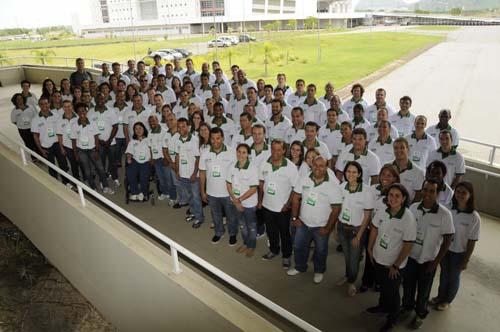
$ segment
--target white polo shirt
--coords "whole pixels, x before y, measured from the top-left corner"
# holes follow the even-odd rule
[[[131,154],[133,159],[137,162],[141,164],[148,162],[151,158],[151,151],[149,145],[149,139],[146,137],[141,140],[131,139],[129,143],[125,152],[127,154]]]
[[[125,116],[122,123],[128,125],[129,137],[133,137],[133,128],[136,122],[142,122],[147,130],[149,131],[150,128],[148,119],[152,112],[144,107],[143,106],[139,113],[131,108],[126,111]]]
[[[303,104],[307,96],[307,93],[305,92],[301,95],[296,92],[294,93],[289,95],[286,100],[287,104],[289,104],[292,108],[297,106],[301,106],[302,108],[301,104]]]
[[[154,160],[163,158],[163,151],[162,149],[165,144],[165,139],[166,131],[158,125],[157,129],[155,130],[151,129],[148,134],[147,141],[148,139],[148,146],[150,147],[152,155],[152,159],[154,159]]]
[[[357,123],[353,117],[351,122],[353,130],[357,128],[364,128],[367,133],[371,131],[371,127],[372,127],[371,123],[365,118],[362,119],[358,122]],[[369,138],[368,136],[367,139]]]
[[[180,177],[185,178],[190,178],[194,171],[195,167],[196,158],[200,157],[199,146],[199,141],[197,137],[189,133],[187,137],[184,138],[180,137],[176,140],[175,153],[179,155],[179,173]]]
[[[157,93],[161,93],[163,97],[163,99],[166,104],[170,104],[175,103],[177,99],[175,93],[173,89],[166,86],[164,90],[161,90],[157,88]]]
[[[180,99],[173,108],[171,112],[175,115],[176,119],[184,118],[188,119],[188,113],[189,103],[185,103],[187,104],[184,106],[180,103]]]
[[[94,108],[89,111],[87,117],[91,122],[95,122],[97,127],[99,131],[99,139],[102,141],[107,141],[111,134],[114,125],[118,125],[118,117],[116,113],[115,113],[113,109],[108,109],[105,105],[105,109],[103,112],[97,111]],[[115,145],[117,141],[113,138],[111,145]]]
[[[455,233],[451,212],[448,209],[441,205],[436,203],[437,204],[425,213],[422,203],[415,203],[411,205],[410,209],[415,217],[417,224],[417,232],[415,242],[409,255],[420,264],[434,260],[438,253],[443,239],[443,235],[451,235]]]
[[[357,189],[353,192],[350,191],[348,182],[345,182],[340,185],[343,199],[341,212],[339,216],[339,221],[345,224],[356,227],[361,226],[363,221],[365,211],[370,211],[374,209],[375,205],[370,187],[363,183],[359,183]]]
[[[221,125],[219,126],[214,123],[214,117],[211,117],[206,120],[207,125],[211,128],[217,127],[221,128],[224,134],[224,144],[230,146],[231,146],[232,140],[232,134],[233,136],[235,130],[235,126],[234,121],[230,119],[224,116],[223,115]]]
[[[342,138],[340,142],[340,144],[338,148],[337,155],[338,156],[344,152],[347,151],[351,150],[353,147],[352,143],[346,143],[348,142],[344,141],[344,138]]]
[[[11,111],[11,122],[16,125],[18,129],[24,130],[27,129],[31,129],[32,119],[36,117],[37,115],[35,109],[32,107],[27,105],[26,104],[25,109],[21,109],[15,108]]]
[[[468,241],[479,241],[481,219],[478,212],[474,211],[471,213],[460,212],[455,209],[451,210],[454,225],[455,229],[455,233],[452,242],[450,246],[449,251],[456,253],[462,253],[466,251]]]
[[[277,124],[275,124],[271,117],[265,122],[266,128],[266,132],[269,143],[271,143],[273,140],[278,139],[285,140],[285,136],[288,129],[292,127],[292,125],[291,121],[282,115],[281,116]]]
[[[405,137],[409,144],[410,153],[409,155],[412,162],[423,169],[425,169],[428,163],[427,162],[429,153],[437,149],[436,143],[434,139],[430,135],[424,134],[423,139],[417,139],[415,133],[413,133]]]
[[[340,206],[342,203],[342,197],[339,185],[330,179],[330,175],[327,173],[324,180],[320,183],[317,186],[314,181],[314,176],[312,172],[311,175],[302,177],[294,188],[294,192],[301,195],[302,197],[300,209],[300,219],[307,227],[322,227],[326,226],[333,206]]]
[[[377,104],[374,104],[370,105],[366,108],[364,108],[364,115],[372,124],[377,122],[377,116],[378,110],[381,108],[376,105]],[[388,117],[389,119],[392,115],[396,114],[394,107],[386,103],[384,103],[386,104],[381,106],[387,108]]]
[[[233,149],[236,149],[238,145],[243,143],[248,145],[249,147],[253,145],[253,138],[252,134],[245,136],[244,131],[242,130],[240,130],[233,135],[232,140],[231,147],[232,145]]]
[[[379,135],[378,131],[378,127],[377,123],[375,123],[367,129],[367,137],[368,143],[377,139]],[[397,138],[398,138],[398,129],[395,127],[391,125],[390,130],[390,136],[393,140]]]
[[[379,137],[375,140],[371,141],[368,145],[368,149],[378,156],[381,165],[392,162],[394,158],[393,140],[390,136],[385,142],[381,142]]]
[[[439,128],[438,129],[438,125],[434,125],[427,128],[426,133],[432,137],[433,137],[437,144],[438,141],[439,143],[439,133],[443,130]],[[456,147],[457,145],[458,147],[460,138],[457,130],[449,125],[448,126],[447,128],[444,128],[452,133],[452,146]]]
[[[242,114],[244,110],[244,106],[248,103],[248,100],[244,94],[242,95],[241,99],[237,99],[234,95],[235,94],[231,94],[231,96],[229,100],[229,105],[228,109],[225,110],[226,114],[230,114],[233,120],[238,120],[239,122],[239,118],[241,114]]]
[[[356,104],[360,104],[362,105],[365,112],[366,112],[368,106],[367,102],[363,99],[361,99],[357,102],[352,98],[343,103],[342,105],[342,109],[346,111],[351,119],[355,118],[354,117],[353,113],[353,109]]]
[[[213,84],[218,86],[220,90],[220,95],[224,97],[232,93],[231,85],[229,83],[226,79],[223,79],[220,81],[215,80]]]
[[[246,92],[249,87],[255,87],[253,88],[257,89],[257,86],[255,82],[247,78],[244,80],[239,82],[242,88],[242,90]]]
[[[446,207],[447,208],[451,208],[452,200],[453,194],[454,196],[454,192],[453,190],[448,184],[444,183],[443,189],[439,191],[438,196],[438,203]]]
[[[284,139],[286,144],[291,145],[294,141],[298,141],[301,142],[305,140],[305,123],[301,128],[297,129],[292,126],[286,130]]]
[[[212,91],[210,86],[204,88],[200,86],[201,87],[199,87],[195,89],[195,93],[201,100],[204,105],[206,100],[206,99],[212,97]]]
[[[175,163],[175,156],[176,152],[177,142],[180,136],[178,132],[177,132],[173,134],[168,130],[167,130],[164,137],[163,144],[163,149],[168,149],[168,154],[173,163],[174,161]]]
[[[389,121],[393,127],[397,128],[398,134],[398,136],[403,137],[404,137],[411,134],[414,130],[415,115],[409,112],[406,116],[402,115],[401,112],[399,112],[389,117]]]
[[[250,147],[251,149],[251,155],[250,153],[249,159],[254,166],[260,171],[260,168],[262,164],[270,158],[271,154],[270,148],[265,142],[264,144],[264,148],[259,152],[256,151],[253,143]]]
[[[338,112],[337,123],[341,124],[344,122],[351,122],[351,118],[349,114],[344,110],[341,107]],[[327,107],[327,113],[329,109]],[[325,121],[327,120],[326,118]]]
[[[72,114],[72,117],[69,119],[62,116],[59,118],[56,130],[56,134],[61,136],[62,138],[63,146],[72,149],[71,131],[73,122],[77,121],[77,117],[76,114]]]
[[[386,196],[382,194],[381,189],[382,189],[380,184],[376,184],[371,186],[372,197],[374,201],[374,210],[373,214],[375,215],[378,211],[382,211],[386,209],[387,209],[387,205],[384,201],[384,200]]]
[[[405,242],[415,242],[417,230],[417,225],[415,218],[410,210],[404,207],[395,215],[392,216],[389,209],[379,210],[372,220],[372,225],[378,229],[378,234],[373,249],[373,256],[376,262],[385,266],[392,266],[397,260]],[[400,270],[407,265],[407,258],[399,265]]]
[[[226,182],[231,184],[233,193],[237,198],[239,198],[252,188],[256,188],[259,184],[258,173],[258,169],[248,161],[241,169],[239,166],[237,161],[229,170]],[[258,202],[258,195],[256,191],[255,193],[246,199],[241,202],[242,206],[246,208],[250,208],[256,206]]]
[[[374,153],[366,149],[361,155],[357,156],[354,155],[354,149],[352,148],[349,150],[344,150],[339,156],[337,160],[335,168],[339,171],[343,172],[345,165],[350,161],[357,161],[361,166],[363,170],[363,182],[369,186],[371,182],[371,176],[378,176],[381,168],[380,160]]]
[[[76,121],[72,122],[71,133],[71,140],[75,139],[77,148],[84,150],[91,150],[95,148],[95,138],[99,133],[96,123],[91,123],[89,120],[88,123],[84,125],[80,123],[78,118]]]
[[[57,142],[56,130],[59,117],[51,112],[50,111],[47,117],[43,116],[40,111],[38,115],[34,117],[31,123],[31,132],[39,134],[40,145],[44,148],[50,148],[53,144]]]
[[[340,143],[342,139],[341,128],[340,123],[337,122],[334,128],[328,127],[328,124],[320,128],[318,135],[320,141],[324,142],[327,146],[332,156],[338,156],[339,152]]]
[[[324,104],[315,99],[311,105],[307,105],[306,100],[299,105],[304,111],[304,123],[311,121],[315,122],[318,126],[322,126],[325,124],[326,116],[326,109]]]
[[[218,197],[228,197],[229,195],[226,184],[226,180],[230,169],[236,160],[236,152],[230,147],[223,145],[222,152],[216,153],[212,147],[211,149],[202,153],[200,157],[199,170],[201,171],[205,171],[206,175],[206,191],[209,196]]]
[[[264,193],[263,200],[263,205],[265,208],[274,212],[280,212],[285,204],[288,200],[298,174],[297,168],[291,161],[286,158],[283,159],[281,165],[277,167],[274,167],[271,162],[271,156],[267,161],[262,163],[259,173],[259,180],[263,182],[263,189]]]
[[[115,138],[119,138],[121,139],[125,138],[124,132],[123,129],[124,120],[126,116],[126,112],[130,108],[126,105],[120,109],[115,103],[111,109],[113,110],[117,117],[118,129]]]
[[[407,168],[405,170],[401,171],[394,160],[393,164],[398,170],[400,177],[400,182],[404,185],[407,190],[409,194],[409,202],[412,202],[414,198],[417,191],[421,191],[423,183],[425,179],[425,172],[421,168],[414,164],[409,160]]]
[[[319,141],[316,137],[314,143],[313,148],[317,150],[320,154],[322,156],[328,161],[333,158],[332,157],[332,156],[327,145],[323,142]],[[304,155],[307,153],[308,149],[306,145],[306,140],[302,141],[302,143],[304,147]]]
[[[255,115],[257,119],[265,123],[269,116],[266,105],[261,102],[257,100],[256,101],[254,105],[255,111]],[[250,104],[250,101],[247,103]]]
[[[465,174],[465,161],[463,156],[454,148],[451,149],[450,153],[443,153],[440,148],[429,153],[428,160],[427,159],[428,164],[435,160],[441,161],[446,165],[447,169],[447,173],[445,178],[445,182],[451,186],[453,180],[456,175],[461,175]]]
[[[26,96],[26,100],[25,104],[31,106],[35,111],[35,113],[38,109],[38,98],[36,95],[36,94],[29,92],[27,98]]]

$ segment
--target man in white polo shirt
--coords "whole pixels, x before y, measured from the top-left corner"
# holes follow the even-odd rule
[[[406,139],[401,137],[394,140],[393,147],[395,159],[393,163],[396,167],[399,173],[401,185],[403,183],[409,194],[409,203],[418,202],[421,200],[421,191],[425,173],[423,169],[412,163],[409,157],[409,145]]]
[[[281,102],[282,108],[283,109],[282,114],[291,121],[291,114],[292,108],[285,100],[284,91],[280,88],[276,88],[274,92],[274,99],[275,99]],[[272,109],[271,109],[268,115],[269,118],[271,113],[272,114]],[[272,103],[271,106],[272,108]]]
[[[389,126],[390,136],[393,140],[399,137],[398,131],[396,127],[394,127],[388,120],[387,111],[388,110],[384,108],[380,108],[377,112],[377,121],[367,129],[367,138],[369,142],[376,140],[379,135],[378,128],[381,121],[387,121],[389,122]]]
[[[353,145],[352,149],[342,152],[338,158],[336,164],[336,174],[339,181],[343,181],[343,170],[348,161],[357,161],[362,166],[363,172],[363,182],[368,185],[378,184],[378,176],[381,166],[379,159],[375,154],[367,149],[366,144],[366,131],[361,128],[353,129],[352,136],[352,141]]]
[[[271,157],[261,165],[259,173],[259,199],[258,208],[262,208],[266,225],[267,233],[269,240],[269,252],[262,257],[265,260],[271,260],[280,253],[281,249],[283,259],[282,264],[284,269],[290,268],[290,257],[292,253],[292,244],[290,230],[290,212],[291,204],[290,195],[298,175],[297,167],[289,160],[285,157],[286,147],[284,141],[280,140],[274,140],[271,146]]]
[[[125,137],[127,145],[134,133],[133,130],[134,125],[138,122],[142,122],[148,131],[150,129],[148,120],[150,113],[151,115],[151,110],[147,109],[143,106],[143,101],[141,95],[139,94],[132,97],[132,107],[126,111],[123,121],[123,126]]]
[[[283,73],[278,73],[277,76],[277,84],[275,88],[275,90],[279,88],[282,89],[284,96],[285,101],[292,93],[293,95],[293,89],[289,86],[286,83],[286,75]]]
[[[453,235],[455,231],[451,213],[448,209],[437,203],[438,189],[439,184],[434,179],[430,179],[425,181],[422,188],[423,194],[422,202],[411,205],[410,210],[415,217],[417,224],[417,231],[415,243],[412,248],[404,274],[403,283],[403,290],[402,309],[401,318],[405,318],[412,310],[415,310],[416,315],[411,324],[412,329],[417,329],[421,327],[428,313],[428,303],[431,290],[436,269],[442,259],[445,255],[451,243]]]
[[[307,96],[303,103],[298,105],[303,108],[304,112],[304,120],[306,123],[311,121],[315,122],[319,126],[323,126],[326,122],[326,117],[325,115],[326,109],[325,105],[317,100],[315,96],[316,94],[316,86],[313,84],[309,84],[307,87]]]
[[[342,197],[339,186],[334,179],[330,179],[328,173],[328,162],[323,156],[317,156],[313,162],[313,167],[310,176],[300,179],[294,190],[292,201],[292,222],[296,232],[294,238],[294,250],[295,268],[289,270],[287,274],[291,276],[307,271],[307,263],[309,256],[309,252],[311,241],[315,242],[313,259],[314,269],[314,283],[318,284],[322,281],[324,272],[326,271],[326,261],[328,254],[328,245],[329,235],[333,229],[341,209]]]
[[[305,128],[304,117],[302,108],[297,106],[292,109],[291,114],[292,127],[288,129],[285,133],[285,143],[289,146],[295,141],[302,142],[305,138]]]
[[[436,143],[433,137],[432,137],[425,132],[425,130],[427,123],[427,119],[424,115],[420,115],[415,118],[415,129],[413,133],[405,137],[409,143],[410,153],[410,158],[412,162],[421,168],[425,170],[429,153],[437,149]]]
[[[255,109],[255,113],[258,120],[264,122],[267,120],[268,116],[267,108],[263,103],[258,100],[257,90],[253,87],[249,87],[246,91],[247,92],[248,104],[253,105]]]
[[[309,149],[317,149],[320,154],[328,161],[329,167],[331,167],[331,162],[332,156],[327,145],[323,142],[318,140],[318,133],[319,127],[315,122],[311,121],[306,123],[305,128],[305,138],[302,144],[304,147],[304,154],[306,154]]]
[[[231,146],[232,136],[235,130],[235,125],[232,119],[227,118],[224,114],[224,107],[222,103],[216,102],[213,107],[213,112],[214,116],[208,119],[206,123],[211,128],[217,127],[222,129],[224,133],[224,144]]]
[[[179,137],[175,142],[177,144],[175,148],[175,169],[177,178],[186,200],[189,204],[190,215],[187,216],[186,221],[193,222],[193,228],[199,228],[204,221],[204,216],[201,202],[200,191],[200,182],[198,174],[199,160],[200,158],[199,143],[198,137],[190,133],[188,119],[182,118],[177,121]]]
[[[273,100],[272,105],[272,116],[266,121],[266,125],[269,144],[275,139],[285,140],[285,135],[288,129],[292,127],[292,124],[290,120],[283,116],[282,111],[282,103],[278,100]]]
[[[244,111],[244,106],[249,102],[243,91],[241,87],[238,83],[232,83],[232,89],[233,93],[231,95],[229,99],[229,107],[227,110],[227,116],[232,119],[238,119],[240,114]]]
[[[342,141],[341,124],[337,120],[338,118],[337,111],[330,109],[327,112],[327,121],[326,125],[320,128],[318,136],[320,140],[326,144],[332,156],[332,165],[335,165],[337,158],[339,154],[339,149]]]
[[[189,99],[188,94],[186,91],[182,91],[177,102],[173,108],[172,112],[176,117],[177,119],[184,118],[188,118]]]
[[[304,101],[306,99],[307,93],[305,90],[305,81],[302,79],[298,79],[296,82],[296,91],[288,96],[286,100],[287,104],[288,104],[292,107],[295,107],[301,105]]]
[[[371,124],[377,122],[377,113],[380,108],[384,108],[387,109],[388,115],[390,117],[396,113],[393,107],[386,102],[386,91],[382,88],[378,88],[375,93],[375,99],[376,99],[375,103],[369,106],[365,110],[365,116]]]
[[[233,136],[231,145],[233,149],[236,149],[239,144],[246,143],[249,147],[253,145],[252,128],[252,115],[247,112],[243,112],[240,116],[240,130],[235,132]]]
[[[225,231],[223,223],[223,213],[228,221],[229,245],[233,246],[237,243],[238,223],[235,208],[231,201],[230,196],[227,190],[226,181],[229,170],[236,161],[236,154],[234,150],[223,143],[224,139],[224,133],[221,128],[211,128],[210,133],[211,148],[203,153],[200,158],[200,187],[202,201],[208,203],[210,208],[215,228],[215,234],[212,239],[212,243],[216,244],[220,241]]]
[[[345,101],[343,105],[342,104],[342,109],[346,111],[352,120],[353,117],[354,119],[354,115],[353,110],[355,105],[360,104],[362,105],[363,109],[364,110],[368,108],[368,104],[367,103],[363,98],[364,92],[365,92],[364,88],[361,84],[357,83],[352,86],[351,91],[352,96],[350,100]]]
[[[371,130],[372,125],[370,123],[364,116],[364,109],[362,105],[363,104],[357,104],[353,106],[353,112],[352,123],[353,129],[360,128],[364,128],[367,133],[367,140],[369,140],[369,138],[368,134]]]
[[[428,163],[437,160],[442,161],[446,165],[447,169],[447,173],[445,179],[444,179],[447,184],[451,186],[452,190],[461,181],[465,173],[465,163],[463,155],[456,150],[456,147],[452,147],[452,134],[449,130],[445,130],[440,132],[439,136],[440,146],[437,150],[430,152],[428,159]]]
[[[370,141],[367,148],[378,156],[381,165],[391,162],[394,158],[393,139],[390,135],[390,124],[387,120],[383,120],[378,123],[378,137],[375,139]]]
[[[397,113],[389,116],[389,120],[394,127],[397,128],[399,138],[400,137],[404,137],[411,134],[414,130],[415,116],[410,112],[410,108],[412,104],[412,99],[408,96],[404,96],[400,98],[400,111]]]
[[[426,131],[428,135],[432,136],[437,143],[439,140],[439,133],[444,130],[450,131],[452,135],[452,147],[458,147],[460,138],[458,131],[449,124],[451,117],[451,111],[448,109],[442,109],[439,113],[439,124],[428,127]]]
[[[349,115],[346,111],[342,109],[342,106],[340,98],[338,95],[334,95],[330,101],[330,102],[327,108],[327,111],[331,109],[336,111],[338,117],[337,122],[341,123],[345,121],[351,122],[351,119]]]

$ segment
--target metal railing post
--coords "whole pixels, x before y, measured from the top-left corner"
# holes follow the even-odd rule
[[[84,194],[81,186],[77,184],[77,187],[80,198],[81,203],[82,207],[86,207],[86,204]]]
[[[28,165],[26,156],[25,151],[23,147],[24,146],[20,146],[20,149],[22,161],[24,166],[27,166]]]
[[[495,159],[496,147],[492,147],[492,149],[490,153],[489,164],[492,165],[493,165]]]
[[[173,262],[174,267],[173,268],[173,272],[176,274],[180,274],[182,271],[180,267],[177,249],[172,246],[171,247],[171,254]]]

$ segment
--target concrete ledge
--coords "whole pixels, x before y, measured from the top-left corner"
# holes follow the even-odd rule
[[[60,67],[44,65],[22,65],[20,66],[15,66],[0,68],[0,76],[2,83],[4,86],[12,84],[17,85],[19,84],[21,80],[25,79],[29,80],[33,84],[41,84],[46,78],[50,78],[58,85],[63,78],[67,78],[75,71],[75,67]],[[86,69],[94,75],[99,75],[100,71],[93,69]]]
[[[180,275],[173,274],[171,257],[163,248],[159,247],[99,207],[87,200],[88,205],[85,209],[80,206],[78,196],[59,183],[54,181],[47,173],[34,165],[22,166],[19,155],[0,143],[0,186],[2,190],[0,197],[0,210],[16,224],[73,285],[97,307],[119,330],[128,331],[279,331],[276,327],[225,293],[184,264]]]

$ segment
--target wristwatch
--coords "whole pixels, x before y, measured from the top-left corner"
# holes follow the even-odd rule
[[[299,217],[292,217],[292,221],[296,221],[298,218]]]

